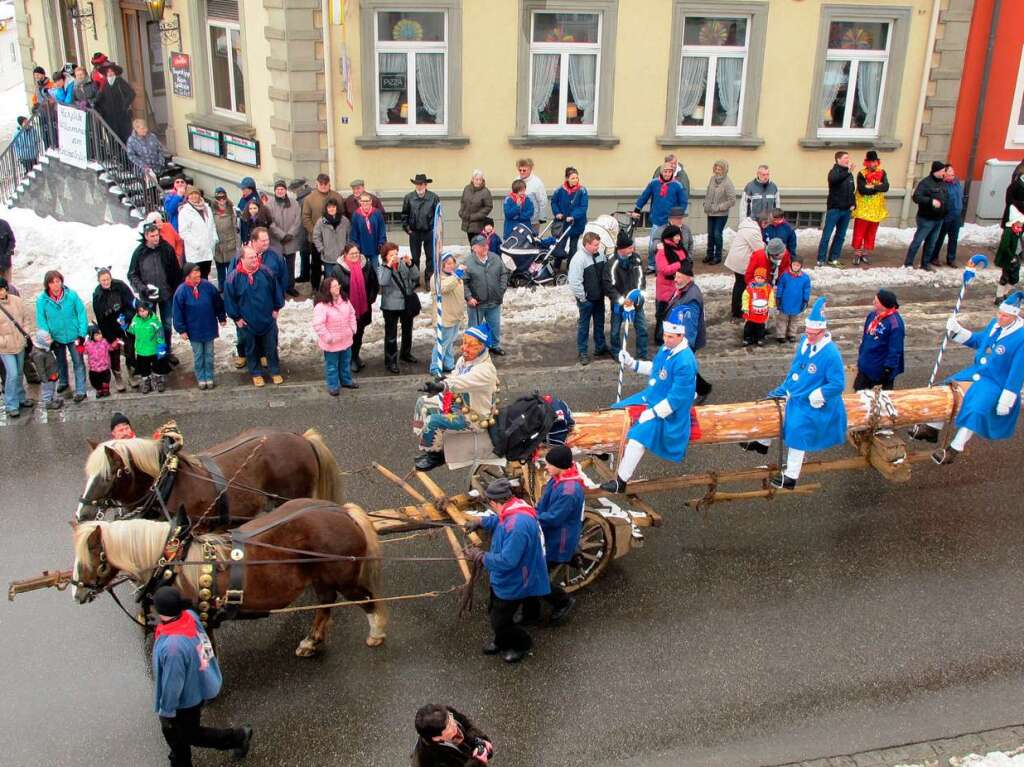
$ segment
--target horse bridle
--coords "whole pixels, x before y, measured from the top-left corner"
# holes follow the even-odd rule
[[[143,515],[150,509],[157,497],[157,488],[164,475],[164,468],[161,466],[161,471],[150,487],[134,500],[129,502],[119,501],[108,496],[103,498],[92,500],[87,499],[83,496],[78,499],[80,504],[96,507],[100,510],[95,513],[94,518],[97,522],[108,518],[102,509],[119,509],[119,512],[111,515],[110,519],[114,521],[132,519]],[[132,469],[123,465],[115,471],[112,480],[114,482],[132,474]]]

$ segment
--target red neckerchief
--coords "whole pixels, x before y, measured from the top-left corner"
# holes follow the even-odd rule
[[[883,320],[898,312],[898,306],[890,309],[886,309],[878,313],[874,319],[869,324],[867,331],[868,334],[874,336],[878,327]]]
[[[363,213],[360,207],[354,212],[359,216],[363,217],[366,227],[368,233],[372,233],[371,223],[370,223],[369,219],[373,212],[372,207],[369,214]]]
[[[528,503],[521,499],[513,497],[503,505],[499,513],[499,524],[503,524],[508,519],[516,514],[525,514],[535,519],[537,515],[536,510]]]
[[[191,289],[194,297],[197,301],[199,298],[199,291],[198,289],[199,281],[196,281],[194,284],[186,280],[184,284],[188,285]]]
[[[509,197],[515,202],[517,206],[522,207],[524,204],[526,197],[525,193],[522,194],[510,193]]]
[[[553,478],[554,483],[557,484],[564,482],[576,481],[582,483],[582,478],[579,474],[576,464],[575,463],[556,477]]]
[[[866,182],[872,184],[877,184],[882,182],[884,174],[879,163],[865,163],[864,176]]]
[[[255,268],[251,271],[247,270],[244,265],[244,261],[240,259],[237,265],[237,270],[247,276],[250,285],[254,285],[254,274],[257,272],[261,265],[261,260],[259,257]]]
[[[191,639],[197,637],[198,633],[197,625],[190,611],[184,610],[179,618],[172,621],[164,622],[160,622],[155,629],[155,639],[159,639],[163,636],[184,636]]]
[[[669,186],[674,179],[671,179],[667,181],[658,177],[661,184],[659,191],[659,196],[664,197],[667,195],[667,191]]]
[[[563,188],[571,195],[580,189],[580,183],[574,186],[570,186],[567,181],[563,183]]]

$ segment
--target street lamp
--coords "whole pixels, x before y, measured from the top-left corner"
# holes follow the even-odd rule
[[[158,23],[158,27],[163,41],[169,43],[176,41],[179,49],[182,47],[180,24],[180,14],[176,13],[173,14],[175,21],[166,23],[163,19],[166,4],[165,0],[146,0],[146,2],[151,20]]]
[[[71,19],[82,28],[93,30],[94,39],[98,40],[98,37],[94,21],[94,6],[92,2],[80,3],[76,0],[64,0],[64,5]],[[88,7],[88,12],[83,11],[86,4]]]

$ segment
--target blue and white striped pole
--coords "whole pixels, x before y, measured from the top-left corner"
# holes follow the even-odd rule
[[[436,315],[435,340],[435,348],[443,374],[444,364],[444,347],[442,333],[442,302],[441,279],[441,260],[443,244],[443,225],[442,206],[439,201],[434,211],[433,232],[433,269]]]
[[[966,288],[976,275],[976,270],[987,268],[989,264],[988,259],[982,254],[976,254],[970,258],[968,264],[963,271],[962,282],[957,300],[953,309],[951,317],[956,317],[959,312]],[[944,326],[943,331],[943,337],[933,369],[928,384],[928,388],[933,385],[940,367],[942,358],[949,339],[949,335]]]
[[[623,321],[621,349],[627,350],[628,344],[629,326],[631,322],[635,321],[635,316],[637,311],[642,311],[643,297],[643,293],[638,289],[634,289],[628,293],[626,297],[632,304],[633,309],[625,309],[623,306]],[[624,376],[624,365],[620,359],[616,402],[621,401]]]

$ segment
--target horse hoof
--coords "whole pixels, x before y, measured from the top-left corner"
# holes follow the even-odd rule
[[[372,636],[367,638],[366,643],[367,647],[377,647],[383,645],[385,641],[385,637],[374,637]]]
[[[304,639],[295,650],[296,657],[303,657],[307,658],[316,655],[318,651],[318,647],[317,643],[307,639]]]

